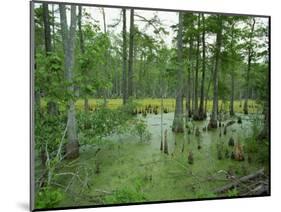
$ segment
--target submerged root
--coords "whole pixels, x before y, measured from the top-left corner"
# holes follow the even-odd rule
[[[164,133],[164,153],[168,155],[169,154],[168,149],[167,135],[167,128]]]
[[[213,120],[211,119],[208,125],[208,129],[214,129],[218,128],[218,125],[216,120]]]
[[[230,146],[234,146],[234,140],[232,136],[229,140],[228,145]]]
[[[195,135],[198,137],[199,135],[200,137],[200,131],[198,127],[196,127]]]
[[[194,160],[192,151],[190,151],[188,157],[188,162],[191,166],[194,162]]]
[[[242,145],[238,143],[234,146],[234,159],[237,161],[244,161],[245,157],[244,159],[244,154]]]
[[[163,140],[161,139],[160,150],[162,153],[163,149]]]

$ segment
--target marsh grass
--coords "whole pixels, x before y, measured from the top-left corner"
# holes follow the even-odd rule
[[[149,105],[160,108],[161,104],[161,99],[159,98],[146,98],[144,99],[137,99],[133,101],[135,102],[137,106],[137,110],[140,110],[144,108]],[[250,100],[248,101],[249,109],[248,107],[249,113],[254,113],[261,112],[263,107],[254,100]],[[116,109],[122,106],[122,100],[121,98],[117,98],[115,99],[108,99],[107,102],[107,107],[110,109]],[[163,100],[163,105],[164,109],[166,109],[170,112],[174,112],[175,104],[175,99],[169,98],[167,98]],[[90,110],[94,110],[99,107],[103,104],[103,99],[89,99],[89,106]],[[234,103],[234,109],[235,113],[243,113],[243,103],[241,107],[241,101],[237,99]],[[223,108],[223,111],[228,111],[229,109],[229,101],[225,101],[219,100],[219,109]],[[84,100],[79,98],[76,102],[76,109],[83,111],[84,109]],[[207,109],[209,113],[212,109],[212,102],[210,99],[207,103]],[[46,101],[42,100],[41,103],[41,107],[44,109],[46,106]],[[184,99],[183,105],[185,105],[185,101]],[[223,105],[221,108],[221,104]]]

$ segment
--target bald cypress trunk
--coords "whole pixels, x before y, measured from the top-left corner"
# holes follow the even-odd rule
[[[267,98],[264,103],[264,112],[263,110],[264,118],[264,125],[262,131],[259,133],[258,138],[260,140],[268,140],[269,138],[269,126],[270,122],[269,115],[269,103],[268,105],[269,100]]]
[[[187,83],[186,100],[186,124],[187,122],[189,117],[190,117],[192,113],[191,104],[192,92],[191,77],[192,67],[193,69],[192,62],[193,45],[192,39],[190,37],[189,44],[189,58],[188,75]]]
[[[234,110],[234,97],[235,83],[234,72],[232,69],[231,74],[231,91],[230,106],[230,114],[231,116],[235,115]]]
[[[84,39],[82,29],[82,7],[80,4],[78,7],[78,23],[79,39],[81,55],[83,56],[85,54]],[[87,94],[85,94],[84,101],[84,108],[85,112],[88,112],[89,108],[88,97],[87,99]],[[80,70],[86,75],[87,75],[88,70]]]
[[[75,43],[76,21],[76,6],[72,5],[70,15],[71,19],[70,28],[68,29],[67,25],[66,8],[64,4],[59,5],[61,25],[61,29],[63,44],[65,64],[65,76],[66,80],[69,84],[67,88],[68,92],[72,95],[74,95],[73,77],[74,75],[74,55]],[[75,104],[73,99],[68,100],[67,123],[67,138],[66,153],[66,157],[69,159],[77,158],[79,155],[79,146],[77,132],[75,108]]]
[[[251,27],[250,40],[248,48],[248,61],[246,77],[246,88],[245,99],[243,108],[244,114],[248,114],[248,101],[250,90],[249,84],[250,80],[250,76],[251,66],[253,54],[253,50],[251,46],[252,44],[252,39],[254,31],[255,24],[255,20],[253,17],[253,21]]]
[[[205,118],[204,103],[204,94],[205,76],[206,62],[205,39],[205,21],[204,14],[202,14],[202,29],[203,27],[202,36],[202,71],[201,88],[200,97],[199,114],[199,120],[203,120]]]
[[[234,110],[234,98],[235,82],[235,75],[234,68],[234,64],[230,64],[232,65],[231,70],[231,89],[230,106],[230,115],[233,116],[235,115]],[[233,43],[234,37],[234,27],[235,23],[236,22],[232,23],[231,30],[231,44],[230,48],[232,53],[231,54],[233,59],[234,55]],[[233,61],[234,63],[236,62],[234,61]]]
[[[51,32],[50,27],[49,14],[48,5],[47,3],[43,3],[43,18],[44,30],[45,46],[45,51],[47,56],[50,52],[51,54],[52,49],[51,42]]]
[[[173,123],[172,130],[175,132],[182,132],[184,131],[183,122],[183,104],[182,87],[183,81],[182,83],[183,73],[182,75],[183,69],[183,63],[182,50],[183,52],[182,45],[183,47],[182,34],[183,23],[182,16],[182,12],[179,12],[179,25],[177,41],[178,55],[178,67],[177,74],[178,86],[176,100],[176,105]]]
[[[133,96],[133,60],[134,40],[134,9],[131,9],[130,18],[130,29],[129,46],[129,53],[128,76],[128,96],[131,97]]]
[[[47,3],[43,3],[43,19],[44,29],[45,47],[45,51],[46,57],[49,57],[52,51],[52,47],[50,21],[48,5]],[[50,115],[57,115],[58,113],[58,108],[56,103],[54,100],[50,100],[47,104],[47,110]]]
[[[218,112],[218,76],[220,60],[221,49],[222,41],[222,27],[223,25],[222,18],[219,14],[217,17],[217,25],[218,27],[216,35],[216,46],[215,63],[215,67],[213,73],[213,82],[214,86],[213,91],[213,105],[211,117],[209,125],[209,128],[217,128]]]
[[[235,83],[235,79],[233,67],[231,67],[231,90],[230,105],[230,114],[231,116],[235,115],[234,110],[234,97]],[[232,29],[232,40],[233,38],[233,27]],[[232,49],[232,45],[231,43],[231,47]]]
[[[56,48],[55,37],[55,13],[54,4],[52,4],[52,34],[53,48],[54,50]]]
[[[261,140],[265,140],[269,142],[270,142],[270,129],[269,131],[270,123],[270,96],[267,96],[270,92],[270,78],[269,73],[267,73],[266,77],[266,98],[265,96],[264,103],[264,112],[263,110],[264,116],[264,124],[263,128],[258,137]],[[267,60],[267,71],[270,71],[269,57]],[[269,41],[269,30],[267,34],[267,35]],[[268,43],[269,45],[269,42]],[[269,52],[269,49],[268,50]]]
[[[106,76],[106,81],[109,77],[108,68],[109,64],[110,56],[108,48],[105,51],[104,55],[105,59],[104,64],[104,72]],[[104,8],[102,8],[103,25],[104,30],[104,34],[107,38],[107,29],[106,18]],[[109,92],[107,88],[104,88],[103,91],[104,102],[103,104],[105,108],[107,105],[107,99],[109,95]]]
[[[194,97],[194,102],[195,100],[194,107],[194,113],[193,118],[194,120],[198,120],[199,119],[198,102],[198,84],[199,66],[200,48],[199,50],[200,44],[200,35],[199,31],[200,25],[200,14],[198,14],[197,22],[198,28],[197,34],[196,51],[196,61],[195,76],[195,80]]]
[[[126,9],[122,9],[123,17],[123,29],[122,33],[123,39],[123,50],[122,54],[123,60],[122,80],[122,87],[123,101],[123,105],[127,103],[128,99],[127,86],[127,40],[126,23]]]

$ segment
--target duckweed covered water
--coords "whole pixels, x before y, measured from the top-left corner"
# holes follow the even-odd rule
[[[229,147],[228,144],[230,137],[234,138],[235,142],[239,141],[243,145],[246,137],[252,135],[252,127],[251,116],[243,116],[241,125],[237,123],[237,118],[232,118],[236,122],[227,128],[227,132],[225,136],[222,127],[215,130],[205,131],[201,130],[208,124],[208,119],[204,121],[193,122],[192,129],[200,128],[200,136],[195,136],[195,129],[189,135],[187,129],[185,133],[179,134],[174,134],[171,129],[174,113],[163,114],[163,131],[167,129],[167,135],[169,156],[160,151],[161,134],[160,115],[156,115],[148,114],[145,120],[152,135],[151,141],[141,143],[138,138],[129,134],[112,136],[105,139],[97,146],[82,146],[80,153],[80,157],[74,161],[66,162],[65,168],[60,172],[65,172],[70,171],[75,173],[79,173],[79,178],[72,176],[66,176],[60,182],[67,187],[66,192],[67,194],[59,206],[107,204],[118,203],[157,201],[187,199],[204,198],[216,197],[213,190],[229,182],[226,176],[226,172],[231,173],[238,177],[248,174],[260,168],[260,165],[247,160],[247,154],[244,161],[234,161],[224,154],[228,151],[230,156],[233,147]],[[222,146],[222,159],[218,160],[217,147],[220,143]],[[189,151],[193,153],[194,161],[193,165],[188,163],[188,157]],[[222,123],[225,125],[230,119]],[[201,149],[197,149],[200,142]],[[139,114],[137,118],[143,118]]]

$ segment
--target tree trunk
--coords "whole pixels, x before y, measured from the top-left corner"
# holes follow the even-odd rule
[[[45,45],[45,49],[46,57],[49,57],[52,51],[51,31],[50,25],[49,14],[48,4],[47,3],[43,3],[43,17],[44,31]],[[47,104],[47,108],[48,114],[53,115],[55,115],[54,116],[58,114],[58,108],[56,103],[52,100],[50,100]]]
[[[179,66],[177,72],[177,78],[179,82],[178,85],[176,100],[175,114],[174,117],[172,130],[175,132],[184,132],[183,121],[183,105],[182,86],[183,82],[182,82],[183,62],[182,52],[183,50],[182,31],[183,25],[182,16],[182,12],[179,12],[179,25],[177,42],[178,48],[178,62]]]
[[[61,24],[61,28],[63,44],[64,49],[65,67],[65,75],[66,79],[69,84],[67,89],[70,94],[74,95],[73,77],[74,59],[75,40],[76,22],[76,6],[72,5],[71,8],[71,16],[70,28],[69,31],[67,25],[66,8],[64,4],[59,5]],[[68,102],[69,106],[67,116],[67,137],[66,154],[66,158],[70,159],[79,157],[79,146],[77,132],[75,112],[75,104],[72,99]]]
[[[122,33],[123,39],[123,64],[122,83],[123,87],[122,85],[123,101],[123,105],[127,103],[128,99],[127,84],[127,41],[126,24],[126,9],[122,9],[123,17],[123,29]]]
[[[82,5],[78,6],[79,11],[78,16],[78,25],[79,35],[79,39],[81,55],[83,56],[85,54],[84,39],[82,29],[82,6],[80,6]],[[84,101],[84,108],[85,112],[88,112],[89,108],[88,100],[87,95],[88,94],[85,94]],[[86,75],[87,75],[88,70],[80,70]]]
[[[163,90],[164,85],[163,85],[164,83],[163,82],[162,69],[164,68],[161,68],[160,75],[160,87],[161,95],[160,93],[161,97],[161,112],[160,110],[161,114],[161,148],[160,148],[162,152],[163,146],[163,141],[164,143],[163,138],[163,112],[164,108],[163,103],[163,92],[164,88]]]
[[[55,42],[55,13],[54,4],[52,4],[52,31],[53,37],[52,42],[53,40],[53,49],[57,48],[56,47]]]
[[[200,44],[200,35],[199,31],[200,25],[200,14],[198,14],[198,22],[197,20],[198,26],[197,38],[196,55],[196,60],[195,77],[195,81],[194,96],[194,100],[195,102],[194,107],[195,105],[193,117],[194,120],[198,120],[199,119],[198,102],[198,82],[199,66],[199,60],[200,48],[199,50]]]
[[[114,63],[113,66],[114,73],[113,82],[113,90],[112,92],[115,97],[118,97],[118,65],[116,63],[118,62],[114,61],[112,62]]]
[[[206,93],[205,100],[205,111],[206,115],[208,111],[208,104],[209,96],[209,92],[211,85],[212,77],[211,77],[209,81]],[[211,74],[212,75],[212,71]]]
[[[51,39],[51,34],[49,18],[49,14],[48,5],[47,3],[43,3],[43,17],[44,29],[45,45],[45,49],[46,55],[50,54],[52,50]]]
[[[206,56],[205,45],[205,21],[204,14],[202,14],[202,25],[203,29],[202,36],[202,71],[201,88],[200,102],[199,109],[199,120],[203,120],[205,118],[204,105],[204,93],[205,75]]]
[[[248,63],[247,67],[246,82],[246,89],[244,105],[243,109],[244,113],[244,114],[248,114],[248,106],[249,90],[250,90],[249,86],[250,76],[251,64],[253,55],[253,51],[251,45],[252,45],[252,41],[253,35],[255,24],[255,18],[253,18],[253,22],[251,28],[250,40],[248,48]]]
[[[109,78],[108,69],[108,62],[110,59],[110,57],[108,49],[106,49],[105,51],[104,58],[105,56],[104,67],[104,72],[106,76],[106,78]],[[103,23],[104,33],[106,37],[107,35],[107,29],[105,13],[104,8],[102,8]],[[103,93],[104,101],[103,106],[106,107],[107,103],[108,89],[106,88],[103,89]]]
[[[226,192],[228,190],[238,186],[241,184],[254,179],[256,178],[264,175],[264,168],[261,169],[255,172],[248,175],[247,175],[235,180],[234,182],[226,185],[222,187],[216,189],[216,190],[213,192],[218,194],[221,193]]]
[[[205,102],[205,112],[207,115],[208,109],[209,93],[213,77],[214,64],[215,64],[213,59],[212,58],[211,69],[210,78],[208,84],[206,93]]]
[[[128,96],[131,97],[133,96],[133,60],[134,54],[133,56],[134,44],[134,9],[131,9],[130,18],[130,29],[129,46],[129,53],[128,70]]]
[[[269,109],[270,96],[266,98],[265,97],[264,104],[264,111],[263,109],[264,117],[264,125],[262,130],[258,136],[258,139],[261,140],[267,140],[269,143],[270,131],[269,133],[270,119],[270,107]],[[268,95],[270,91],[269,76],[267,72],[266,83],[267,81],[266,88],[266,92]]]
[[[189,46],[189,59],[188,76],[187,84],[186,102],[186,124],[188,120],[188,118],[192,115],[191,106],[191,94],[192,96],[191,88],[192,90],[191,81],[191,74],[193,66],[192,65],[192,59],[193,47],[193,43],[191,38],[190,37]]]
[[[251,49],[248,49],[248,63],[247,67],[246,82],[246,88],[245,97],[244,104],[243,108],[244,114],[248,114],[248,106],[249,90],[249,80],[250,76],[251,62],[252,57],[251,56]]]
[[[218,75],[220,60],[220,54],[222,42],[222,26],[223,26],[222,22],[222,18],[219,14],[217,18],[218,19],[217,24],[218,24],[218,28],[216,36],[216,48],[215,63],[215,67],[213,73],[213,81],[214,85],[213,92],[213,104],[212,113],[209,125],[209,128],[217,128],[218,110]]]
[[[235,83],[234,70],[232,70],[231,77],[231,92],[230,107],[230,115],[233,116],[235,115],[234,110],[234,97]]]
[[[234,62],[230,65],[232,65],[231,70],[231,89],[230,106],[230,115],[233,116],[235,115],[234,110],[234,99],[235,83],[235,77],[234,66],[233,68],[234,64],[233,63],[237,62],[236,61],[232,61]],[[234,28],[235,22],[232,23],[231,32],[231,53],[233,59],[234,57],[234,51],[233,47],[234,37]]]
[[[258,140],[265,140],[270,141],[268,140],[269,136],[269,126],[270,122],[269,115],[269,106],[268,101],[270,100],[266,99],[264,103],[264,112],[263,110],[264,116],[264,125],[262,130],[259,134],[258,136]]]

